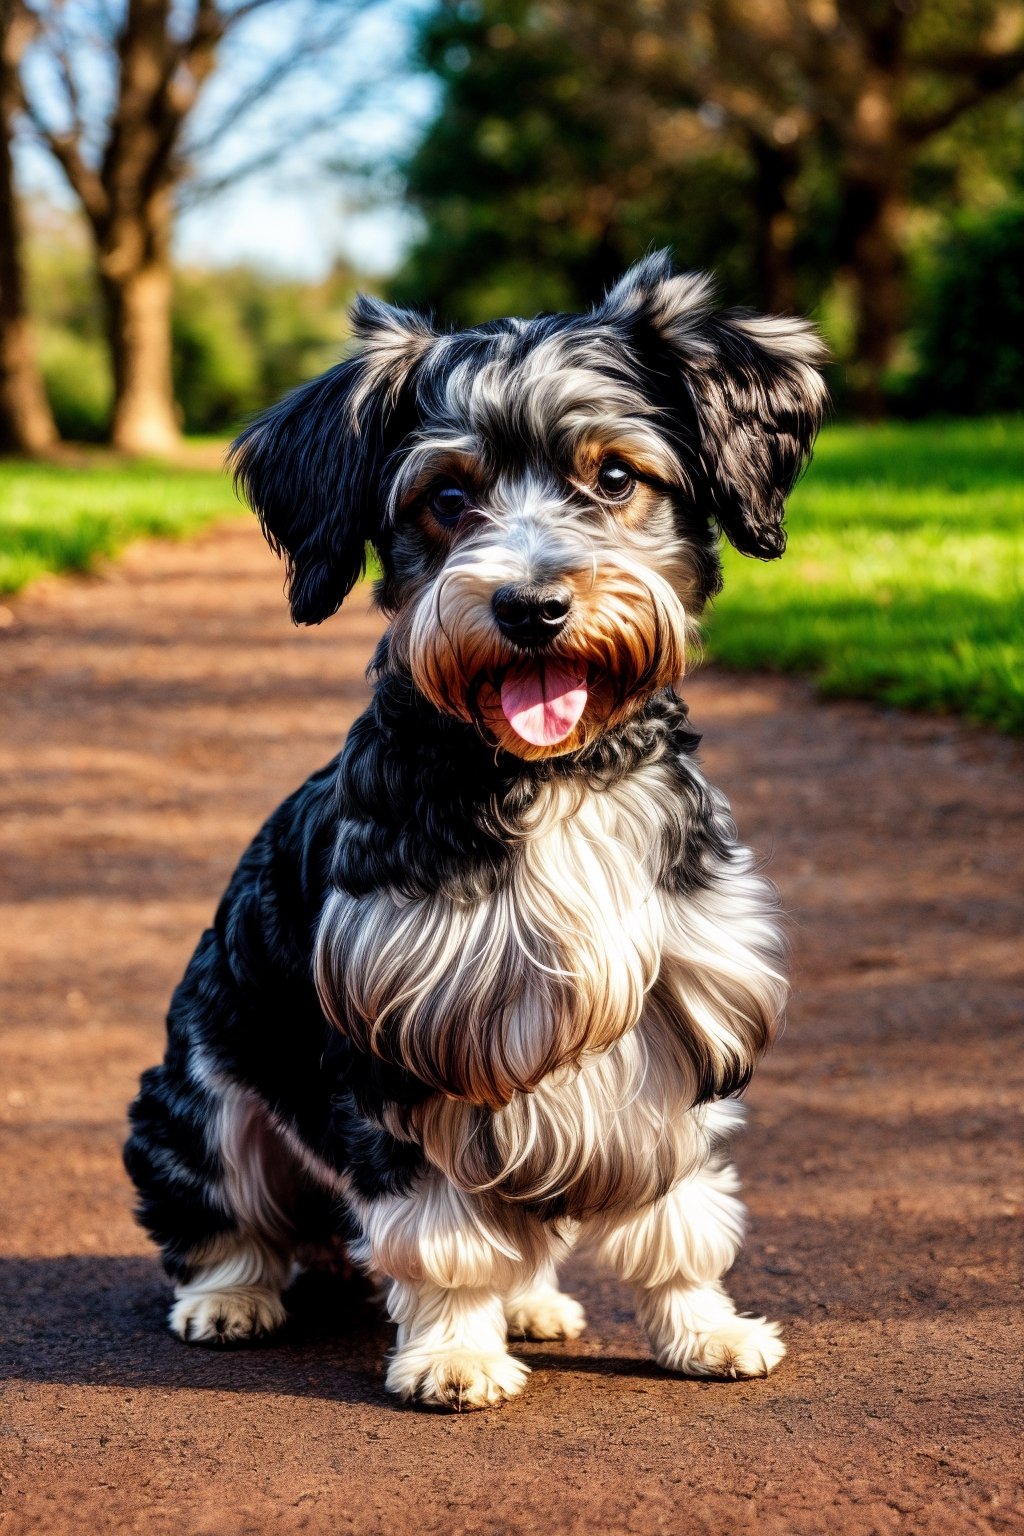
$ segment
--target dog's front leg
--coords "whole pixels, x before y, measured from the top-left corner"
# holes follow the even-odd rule
[[[397,1344],[386,1375],[386,1388],[404,1399],[450,1408],[456,1412],[497,1405],[522,1392],[529,1369],[507,1352],[503,1305],[497,1293],[491,1287],[439,1286],[431,1282],[394,1282],[388,1294],[389,1313],[398,1326]]]
[[[541,1260],[544,1230],[520,1212],[464,1194],[433,1169],[419,1175],[407,1193],[370,1202],[352,1202],[362,1230],[362,1241],[353,1252],[360,1264],[386,1278],[388,1312],[398,1327],[396,1346],[389,1363],[385,1386],[401,1398],[460,1411],[499,1404],[523,1391],[529,1368],[508,1354],[503,1296],[521,1285],[523,1275]]]
[[[682,1181],[669,1194],[626,1220],[598,1222],[589,1235],[602,1260],[636,1288],[637,1316],[648,1335],[654,1356],[663,1367],[691,1376],[740,1378],[766,1375],[786,1354],[777,1323],[739,1314],[720,1281],[739,1251],[743,1235],[744,1209],[737,1197],[738,1179],[731,1165],[713,1165]]]
[[[281,1295],[288,1281],[290,1262],[286,1253],[251,1234],[232,1230],[223,1234],[193,1256],[189,1279],[176,1285],[168,1321],[172,1331],[187,1343],[208,1344],[244,1343],[274,1333],[287,1319]]]

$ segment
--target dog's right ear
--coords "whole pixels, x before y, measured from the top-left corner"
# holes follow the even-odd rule
[[[675,272],[667,250],[643,259],[616,284],[594,314],[624,329],[642,353],[653,340],[653,375],[668,391],[669,414],[679,421],[689,442],[695,492],[732,543],[744,553],[767,561],[781,556],[787,543],[783,522],[786,500],[807,461],[826,406],[827,392],[821,370],[828,351],[812,325],[799,319],[719,310],[714,303],[711,280],[699,274]]]
[[[386,459],[405,429],[400,403],[416,364],[436,337],[425,319],[359,294],[350,315],[359,345],[355,354],[321,376],[295,390],[245,428],[229,450],[235,485],[257,514],[270,547],[286,558],[288,595],[295,624],[317,624],[334,613],[365,569],[366,545],[379,543],[384,500],[379,483]]]

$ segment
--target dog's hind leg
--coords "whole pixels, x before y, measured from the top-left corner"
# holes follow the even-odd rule
[[[295,1237],[292,1215],[299,1177],[294,1160],[256,1096],[237,1087],[221,1091],[214,1135],[221,1174],[217,1194],[232,1218],[232,1228],[219,1234],[208,1247],[191,1256],[192,1274],[177,1286],[169,1318],[171,1329],[187,1342],[216,1344],[248,1341],[274,1332],[287,1319],[281,1296],[289,1280]]]
[[[587,1322],[581,1303],[559,1290],[555,1263],[548,1259],[504,1297],[504,1310],[509,1337],[551,1341],[576,1339],[582,1332]]]
[[[786,1353],[777,1323],[738,1314],[720,1279],[734,1261],[743,1238],[744,1210],[737,1196],[738,1180],[732,1165],[715,1162],[677,1185],[669,1194],[624,1221],[598,1223],[590,1234],[603,1261],[636,1289],[638,1319],[646,1330],[656,1359],[666,1368],[689,1376],[738,1378],[767,1375]]]
[[[300,1175],[296,1164],[257,1097],[244,1089],[199,1081],[193,1075],[172,1073],[166,1065],[144,1075],[141,1091],[131,1110],[133,1131],[125,1152],[127,1167],[140,1193],[140,1218],[163,1249],[165,1267],[177,1282],[169,1318],[170,1328],[187,1342],[205,1344],[239,1343],[271,1333],[285,1321],[282,1293],[289,1279],[295,1236],[290,1213]]]
[[[265,1246],[253,1236],[236,1232],[226,1234],[195,1258],[192,1278],[176,1286],[168,1321],[172,1330],[186,1342],[200,1344],[239,1343],[254,1340],[277,1330],[287,1318],[281,1297],[289,1276],[289,1262],[276,1250]]]

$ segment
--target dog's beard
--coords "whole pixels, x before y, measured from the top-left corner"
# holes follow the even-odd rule
[[[675,682],[683,674],[690,621],[670,581],[641,562],[622,558],[557,578],[573,593],[572,614],[567,630],[541,652],[531,653],[510,644],[499,632],[490,606],[493,593],[504,581],[522,579],[522,573],[483,551],[449,564],[413,605],[407,620],[396,623],[396,654],[404,655],[415,685],[438,710],[474,724],[487,739],[519,758],[530,760],[575,752],[635,714],[652,693]]]

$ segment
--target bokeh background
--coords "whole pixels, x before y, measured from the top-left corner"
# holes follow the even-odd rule
[[[671,245],[681,266],[713,268],[724,301],[815,316],[832,346],[835,419],[793,504],[791,554],[777,571],[737,561],[710,627],[709,647],[723,662],[809,672],[824,689],[961,712],[1008,730],[1024,729],[1021,563],[1024,373],[1024,4],[1010,0],[246,0],[2,0],[0,188],[0,438],[11,456],[0,464],[0,590],[14,591],[43,572],[85,566],[138,533],[187,533],[233,506],[220,466],[224,442],[245,418],[345,350],[347,301],[360,285],[460,324],[502,313],[586,306],[633,260],[654,246]]]

